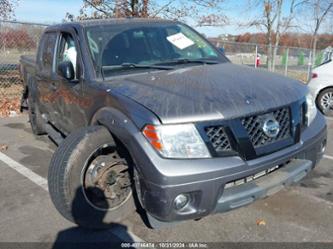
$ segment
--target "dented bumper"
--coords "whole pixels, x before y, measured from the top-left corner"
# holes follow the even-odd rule
[[[192,219],[197,219],[213,213],[224,212],[238,208],[275,193],[285,186],[298,182],[312,170],[322,157],[327,138],[326,123],[322,115],[318,114],[312,124],[302,132],[299,143],[262,157],[246,161],[237,156],[194,160],[171,160],[161,158],[148,151],[140,152],[140,156],[136,163],[142,166],[139,179],[139,183],[141,203],[147,212],[151,224],[156,227],[178,221]],[[174,201],[177,196],[185,193],[189,198],[189,203],[187,207],[176,211]],[[254,177],[260,172],[267,172],[262,177]],[[254,178],[250,181],[244,180],[250,177]],[[276,166],[280,167],[275,170],[270,170]],[[230,186],[235,180],[237,184]],[[150,148],[144,146],[140,148]],[[148,153],[149,157],[144,156]]]

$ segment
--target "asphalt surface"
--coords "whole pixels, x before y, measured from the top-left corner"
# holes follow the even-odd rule
[[[140,239],[151,242],[165,241],[236,242],[333,242],[333,120],[328,120],[329,132],[327,155],[310,175],[299,184],[286,189],[269,198],[257,202],[251,205],[228,213],[209,216],[198,221],[189,221],[158,230],[153,230],[146,227],[139,214],[135,213],[125,221],[106,231],[90,231],[79,228],[63,218],[55,209],[52,204],[47,191],[43,186],[43,181],[39,186],[32,179],[46,180],[49,162],[56,147],[46,136],[36,138],[32,135],[27,116],[23,115],[18,117],[0,119],[0,144],[5,144],[9,147],[0,154],[0,242],[45,242],[52,243],[56,241],[103,242],[137,241]],[[30,169],[33,173],[25,175],[25,169]]]

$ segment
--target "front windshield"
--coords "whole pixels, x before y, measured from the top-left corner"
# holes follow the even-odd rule
[[[199,35],[191,29],[184,25],[180,24],[145,24],[129,25],[108,25],[104,25],[86,28],[87,40],[97,75],[106,77],[120,73],[117,66],[121,66],[125,64],[138,65],[157,65],[166,64],[182,60],[190,62],[196,60],[206,60],[222,62],[228,61],[222,55]],[[120,71],[129,71],[135,67],[125,67]],[[142,67],[136,67],[142,69]]]

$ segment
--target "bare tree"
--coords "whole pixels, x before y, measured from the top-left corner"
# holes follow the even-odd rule
[[[282,5],[282,0],[258,0],[256,1],[252,1],[253,7],[259,8],[258,7],[263,9],[263,14],[264,15],[255,17],[254,20],[250,21],[249,26],[255,26],[259,28],[264,28],[266,32],[266,43],[268,47],[267,50],[267,64],[268,70],[272,70],[273,41],[274,25],[279,14],[281,10],[280,9]]]
[[[276,22],[275,39],[275,43],[272,56],[272,63],[271,70],[274,71],[275,71],[275,67],[277,52],[280,40],[281,19],[282,11],[283,0],[277,0],[276,2],[277,8],[276,6],[277,11],[276,16],[277,21]]]
[[[289,1],[281,0],[250,0],[245,4],[250,5],[246,8],[248,12],[252,12],[253,9],[257,9],[259,8],[263,10],[262,14],[258,16],[253,17],[251,21],[246,24],[248,26],[254,26],[261,29],[263,28],[266,34],[267,54],[267,64],[268,70],[274,71],[275,67],[276,57],[280,40],[281,34],[291,27],[295,16],[295,9],[299,7],[305,0],[293,0]],[[289,11],[282,11],[287,3],[289,6]]]
[[[17,2],[16,0],[0,0],[0,17],[1,19],[6,20],[12,18],[14,15],[14,9]]]
[[[264,30],[266,35],[267,55],[267,64],[268,70],[272,71],[273,62],[272,64],[273,58],[273,37],[275,30],[276,20],[281,18],[281,11],[283,0],[250,0],[246,3],[248,7],[244,7],[248,13],[252,13],[253,9],[258,9],[258,8],[263,10],[262,14],[252,17],[250,21],[245,24],[247,26],[253,26],[260,29]],[[243,26],[244,24],[239,24]]]
[[[314,64],[316,56],[318,37],[319,32],[322,25],[333,11],[333,0],[311,0],[307,1],[307,8],[305,9],[312,11],[312,23],[313,21],[312,28],[313,31],[312,36],[312,62],[311,60],[312,65]]]
[[[202,16],[198,19],[198,25],[201,26],[224,26],[229,23],[229,20],[227,16],[222,14],[216,15],[218,14],[212,14],[208,15]]]
[[[137,17],[148,17],[148,8],[151,0],[83,0],[83,5],[80,11],[80,15],[77,19],[94,19],[116,17],[116,18],[125,17],[130,17],[128,16]],[[70,16],[73,17],[73,15]]]
[[[292,24],[295,19],[296,15],[296,11],[302,7],[306,2],[308,0],[291,0],[289,3],[289,12],[285,12],[284,16],[282,12],[283,5],[288,3],[288,0],[287,2],[283,0],[277,0],[277,16],[275,34],[275,41],[272,58],[272,71],[274,71],[276,62],[277,53],[280,43],[281,34],[282,34],[288,31],[288,29],[292,28],[296,28],[299,26],[296,24]]]
[[[156,0],[83,0],[83,6],[80,11],[80,15],[77,19],[106,18],[116,17],[114,18],[126,17],[139,17],[162,18],[182,20],[190,18],[195,20],[198,25],[205,26],[211,26],[224,25],[227,21],[227,17],[223,15],[222,3],[226,0],[170,0],[161,2]],[[76,19],[75,17],[68,13],[65,18],[70,21]]]
[[[0,20],[6,20],[11,19],[14,15],[14,10],[17,3],[17,1],[15,0],[0,0]],[[0,45],[5,51],[6,49],[6,40],[4,39],[0,39],[1,44]],[[2,26],[1,28],[2,23],[0,21],[0,31],[2,31]]]
[[[228,19],[223,10],[225,0],[171,0],[165,5],[159,5],[160,11],[156,12],[159,14],[154,13],[153,15],[168,19],[185,20],[192,19],[199,26],[224,26],[228,23]]]

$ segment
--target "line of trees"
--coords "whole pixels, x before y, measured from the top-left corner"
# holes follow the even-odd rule
[[[37,42],[35,38],[34,40],[34,36],[28,33],[27,30],[22,29],[18,29],[8,28],[4,31],[0,32],[0,49],[5,51],[8,49],[13,49],[24,50],[35,49],[37,45]]]
[[[289,32],[281,34],[279,45],[285,47],[296,47],[310,49],[312,48],[312,41],[313,39],[312,34]],[[235,42],[251,43],[262,44],[266,44],[266,33],[247,33],[249,32],[239,35],[237,35],[234,39]],[[317,50],[322,50],[328,47],[333,47],[333,34],[325,33],[318,35]],[[273,43],[275,43],[275,33],[273,33],[272,38]]]

